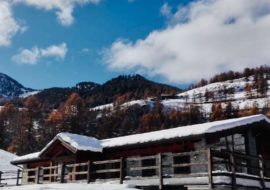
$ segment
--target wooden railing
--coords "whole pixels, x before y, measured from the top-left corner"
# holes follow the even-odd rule
[[[11,185],[10,182],[12,182],[12,185],[17,185],[17,186],[21,184],[22,175],[21,177],[22,170],[18,169],[19,170],[14,170],[6,171],[4,172],[0,171],[0,186],[7,185]]]
[[[217,151],[211,150],[212,168],[213,166],[212,172],[212,176],[219,176],[221,175],[226,176],[230,176],[231,178],[231,185],[233,189],[237,186],[236,181],[237,178],[248,179],[253,180],[257,180],[260,182],[262,189],[266,189],[266,182],[270,182],[270,161],[262,158],[262,156],[254,156],[237,153],[235,153],[224,151]]]
[[[177,178],[179,180],[190,177],[202,177],[207,179],[204,185],[208,185],[209,189],[210,190],[216,185],[218,185],[215,181],[215,176],[226,176],[231,178],[231,184],[225,184],[234,187],[238,185],[236,179],[239,178],[259,180],[263,189],[266,182],[270,182],[270,162],[260,157],[250,156],[242,154],[223,151],[219,151],[208,149],[204,150],[181,153],[166,153],[155,155],[139,157],[120,158],[120,159],[97,161],[89,161],[84,163],[68,164],[64,164],[56,166],[42,167],[23,170],[24,176],[27,176],[26,183],[46,183],[57,182],[64,183],[69,182],[84,181],[88,183],[96,181],[117,180],[121,183],[124,181],[154,179],[158,181],[158,184],[161,190],[165,180],[172,178]]]

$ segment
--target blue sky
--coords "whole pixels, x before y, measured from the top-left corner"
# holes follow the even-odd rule
[[[160,7],[166,2],[162,0],[137,0],[133,2],[126,0],[104,0],[97,4],[92,4],[76,7],[73,14],[74,18],[74,23],[69,26],[62,26],[57,20],[54,12],[41,10],[36,8],[23,5],[16,6],[13,10],[14,17],[25,25],[27,28],[24,32],[16,34],[13,38],[10,46],[6,47],[0,47],[0,71],[9,75],[28,87],[37,88],[45,88],[55,86],[72,86],[81,81],[92,81],[102,83],[120,74],[129,74],[133,71],[119,72],[108,69],[102,62],[101,52],[112,44],[118,38],[135,40],[138,38],[143,38],[154,29],[160,28],[164,27],[165,21],[164,17],[160,13]],[[43,48],[47,47],[53,44],[60,44],[64,42],[67,44],[68,51],[64,59],[58,60],[54,58],[42,59],[35,64],[22,64],[14,63],[11,58],[22,49],[29,49],[35,46]],[[176,4],[176,0],[170,2]]]
[[[253,0],[206,0],[202,1],[166,0],[58,0],[51,1],[47,0],[37,1],[33,0],[0,0],[0,23],[4,23],[0,28],[0,72],[4,73],[9,75],[28,87],[39,89],[55,86],[73,86],[80,81],[90,81],[101,83],[121,74],[128,74],[139,73],[153,80],[182,87],[201,78],[208,78],[214,74],[229,70],[241,70],[247,66],[251,67],[269,63],[270,57],[268,51],[270,47],[270,40],[264,36],[270,32],[270,4],[268,0],[257,1]],[[232,19],[235,22],[227,22]]]

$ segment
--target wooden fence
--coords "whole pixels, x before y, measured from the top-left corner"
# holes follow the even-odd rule
[[[5,171],[5,172],[0,171],[0,186],[7,185],[17,185],[17,186],[21,184],[21,180],[22,178],[21,173],[22,175],[22,170],[18,169],[18,170]]]
[[[225,184],[232,186],[232,189],[238,185],[236,181],[237,178],[258,180],[260,183],[262,188],[264,188],[266,182],[270,182],[270,162],[260,157],[250,156],[242,154],[223,151],[219,151],[209,149],[205,150],[181,153],[167,153],[155,155],[139,157],[120,158],[120,159],[97,161],[89,161],[84,163],[68,164],[64,163],[56,166],[40,167],[23,170],[23,177],[26,183],[50,183],[54,182],[65,183],[71,182],[84,181],[88,183],[97,181],[118,180],[121,184],[125,181],[154,179],[158,181],[159,188],[163,189],[164,180],[172,178],[179,180],[190,177],[203,177],[208,180],[204,183],[209,186],[209,190],[213,189],[215,185],[219,185],[214,180],[216,176],[228,176],[231,180],[231,184]]]

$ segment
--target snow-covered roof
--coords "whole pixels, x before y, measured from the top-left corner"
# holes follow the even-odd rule
[[[113,138],[101,140],[98,140],[92,137],[68,133],[61,133],[56,136],[41,152],[23,156],[15,159],[12,161],[23,161],[36,159],[54,142],[58,139],[60,139],[68,144],[77,150],[87,151],[100,152],[105,148],[119,147],[123,146],[140,144],[165,140],[195,136],[214,133],[223,131],[239,127],[258,122],[263,121],[270,123],[270,120],[265,116],[260,114],[258,115],[250,116],[233,119],[230,119],[212,122],[181,127],[151,132],[120,137]]]
[[[102,146],[99,140],[93,137],[89,137],[87,136],[63,132],[64,133],[60,133],[54,137],[54,139],[47,144],[40,152],[37,152],[18,157],[12,160],[12,163],[23,162],[27,161],[31,161],[40,159],[40,157],[56,140],[60,140],[68,144],[77,151],[77,150],[82,151],[102,152]]]
[[[266,116],[259,114],[261,115],[248,116],[234,119],[230,119],[212,122],[181,127],[157,131],[145,133],[126,136],[108,139],[101,140],[103,148],[107,148],[123,146],[130,145],[139,144],[164,140],[178,138],[193,136],[213,133],[222,131],[257,122],[264,120],[270,123],[270,120]]]
[[[93,137],[86,136],[82,135],[74,134],[66,132],[61,132],[63,133],[60,133],[41,150],[40,154],[41,154],[46,151],[49,146],[54,142],[57,140],[60,140],[68,144],[77,151],[78,150],[83,151],[102,152],[102,146],[99,140]]]
[[[15,163],[19,161],[19,162],[23,162],[31,160],[32,162],[32,160],[36,160],[40,159],[39,157],[39,153],[41,152],[36,152],[34,153],[33,153],[17,157],[12,160],[11,163]]]

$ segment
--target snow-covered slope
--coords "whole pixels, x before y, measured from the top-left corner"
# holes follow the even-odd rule
[[[196,105],[201,107],[202,111],[206,113],[206,114],[211,112],[211,108],[213,103],[221,102],[224,108],[229,100],[234,108],[238,107],[241,110],[250,108],[254,106],[254,105],[261,109],[265,107],[269,107],[270,103],[270,87],[264,97],[262,97],[257,93],[256,89],[252,89],[249,96],[244,88],[248,85],[246,84],[252,85],[254,82],[254,77],[250,76],[247,81],[247,79],[243,78],[221,82],[212,83],[202,87],[197,88],[178,94],[172,98],[166,98],[160,101],[166,110],[170,109],[181,110],[185,109],[188,105]],[[143,100],[134,100],[123,104],[117,107],[124,109],[134,105],[145,106],[152,106],[155,101],[153,98],[149,99],[151,98]],[[101,105],[90,109],[92,111],[110,110],[112,111],[116,108],[113,103],[105,105]],[[268,85],[270,84],[270,80],[268,80]]]
[[[33,89],[27,88],[22,85],[18,82],[10,77],[2,73],[0,73],[0,98],[5,99],[10,99],[16,97],[25,96],[29,93],[30,93],[34,91]]]
[[[17,170],[19,168],[15,166],[10,164],[10,161],[16,158],[17,156],[6,151],[0,149],[0,171],[4,172],[9,171]]]

